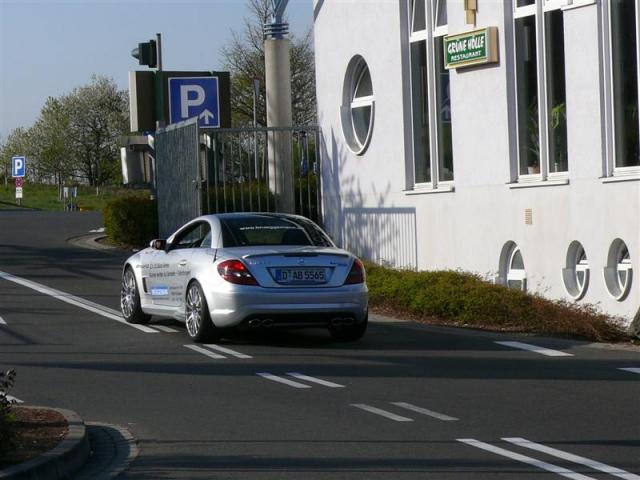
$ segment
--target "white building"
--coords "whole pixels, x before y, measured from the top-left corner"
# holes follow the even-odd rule
[[[638,0],[316,0],[314,4],[318,113],[323,136],[323,204],[326,227],[338,243],[373,261],[418,269],[459,269],[475,272],[511,286],[539,292],[551,298],[599,304],[605,311],[631,320],[640,307],[640,281],[631,274],[640,271],[640,164],[638,99],[640,10]],[[466,56],[487,62],[479,65],[445,69],[445,45],[449,62]],[[450,36],[477,30],[467,41],[452,42]],[[495,46],[490,40],[497,31]]]

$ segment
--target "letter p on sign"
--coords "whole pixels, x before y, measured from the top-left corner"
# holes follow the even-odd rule
[[[205,91],[203,87],[199,85],[180,85],[181,109],[181,115],[182,119],[187,119],[190,117],[189,113],[191,108],[201,106],[205,100]]]

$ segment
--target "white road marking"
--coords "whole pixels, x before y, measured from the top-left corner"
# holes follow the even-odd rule
[[[523,438],[516,437],[514,438],[503,438],[502,440],[512,443],[519,446],[537,451],[575,463],[580,464],[599,471],[627,480],[640,480],[640,476],[633,474],[621,469],[607,465],[603,463],[586,458],[533,442],[527,440]]]
[[[228,358],[218,354],[206,349],[200,347],[195,345],[184,345],[184,347],[185,347],[214,359],[225,359]]]
[[[407,403],[403,402],[392,402],[393,405],[415,412],[435,418],[444,421],[455,421],[459,420],[458,418],[449,416],[444,414],[433,411]]]
[[[294,377],[298,379],[307,381],[312,383],[316,383],[330,388],[344,388],[344,385],[342,385],[303,374],[296,372],[288,372],[287,375]]]
[[[117,311],[84,299],[46,286],[32,281],[21,278],[5,272],[0,271],[0,277],[12,282],[34,290],[38,292],[52,297],[72,305],[79,307],[123,324],[137,329],[146,333],[159,333],[158,330],[142,325],[127,323]]]
[[[568,478],[575,480],[595,480],[594,477],[586,476],[556,465],[545,462],[498,447],[473,439],[458,439],[458,441],[480,449],[482,449],[517,461],[528,464],[533,466],[559,475]]]
[[[228,348],[222,347],[218,345],[214,344],[205,344],[204,346],[208,348],[222,352],[235,357],[238,358],[245,359],[249,359],[254,357],[233,350]]]
[[[89,233],[104,233],[105,231],[105,227],[101,227],[99,228],[90,230]]]
[[[167,333],[175,333],[179,332],[178,330],[171,327],[166,326],[162,325],[155,325],[154,323],[154,328]]]
[[[257,373],[257,375],[262,377],[266,379],[281,383],[291,386],[291,387],[303,389],[312,388],[311,386],[300,383],[293,381],[268,373]]]
[[[548,356],[558,357],[565,356],[574,356],[568,353],[556,350],[549,349],[525,343],[520,342],[504,341],[499,341],[495,343],[505,346],[523,350],[531,351],[540,354]]]
[[[414,420],[410,418],[405,417],[371,406],[364,404],[351,404],[351,406],[364,410],[371,413],[379,415],[398,422],[413,422]]]
[[[0,319],[0,325],[7,325],[7,323],[1,316]]]
[[[14,402],[19,404],[24,403],[23,401],[15,397],[10,395],[6,395],[7,400]]]
[[[640,374],[640,368],[619,368],[619,370],[625,371],[633,373]]]

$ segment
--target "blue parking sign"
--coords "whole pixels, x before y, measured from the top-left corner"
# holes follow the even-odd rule
[[[26,168],[26,158],[23,156],[13,156],[12,159],[12,177],[17,178],[24,177]]]
[[[169,112],[170,114],[169,123],[175,123],[186,120],[190,118],[198,117],[200,127],[220,127],[219,96],[219,90],[218,77],[175,77],[169,78]]]

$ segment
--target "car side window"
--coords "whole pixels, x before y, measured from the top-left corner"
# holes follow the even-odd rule
[[[211,244],[211,231],[210,226],[207,222],[203,222],[194,225],[182,232],[178,234],[172,243],[171,249],[199,248],[200,247],[208,248]]]

